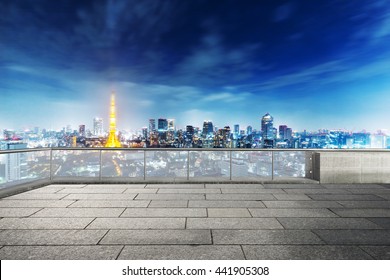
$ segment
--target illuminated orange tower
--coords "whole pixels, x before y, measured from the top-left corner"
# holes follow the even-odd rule
[[[116,118],[115,99],[115,95],[113,91],[111,95],[110,115],[110,120],[109,135],[105,147],[116,148],[120,148],[121,146],[121,144],[116,135]]]

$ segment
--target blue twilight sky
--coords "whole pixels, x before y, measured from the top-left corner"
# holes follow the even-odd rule
[[[390,129],[390,2],[370,0],[261,0],[252,1],[206,0],[129,0],[57,1],[47,0],[0,0],[2,14],[0,21],[0,128],[27,128],[35,126],[58,129],[70,124],[75,128],[82,123],[91,129],[94,116],[103,117],[107,128],[110,92],[116,90],[118,106],[118,129],[135,130],[147,125],[149,118],[175,118],[177,126],[182,127],[189,124],[201,127],[204,119],[210,119],[219,127],[239,123],[242,128],[250,125],[259,130],[261,117],[268,111],[274,118],[275,125],[286,124],[296,130],[316,130],[320,128],[358,130]]]

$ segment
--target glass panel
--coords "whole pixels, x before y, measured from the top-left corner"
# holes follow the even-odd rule
[[[187,178],[187,158],[188,154],[187,151],[166,151],[162,150],[158,151],[152,150],[154,151],[146,151],[146,178],[150,177],[177,178]]]
[[[275,151],[274,154],[274,177],[305,177],[305,152],[301,151]]]
[[[95,150],[53,150],[53,154],[52,171],[53,178],[64,177],[99,177],[100,169],[100,155],[99,151]]]
[[[230,151],[190,151],[189,158],[189,178],[206,177],[211,179],[220,178],[226,178],[230,179]]]
[[[272,152],[264,151],[233,151],[232,154],[232,180],[241,178],[244,179],[250,177],[256,177],[267,178],[272,179]]]
[[[144,151],[135,150],[133,151],[102,151],[102,177],[130,178],[144,178]]]
[[[0,188],[2,188],[10,186],[40,179],[48,179],[50,175],[50,151],[32,151],[30,152],[15,153],[3,154],[0,155]]]

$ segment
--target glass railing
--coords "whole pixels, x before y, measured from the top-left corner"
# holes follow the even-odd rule
[[[100,181],[104,182],[117,181],[129,182],[136,181],[252,181],[270,180],[278,178],[311,178],[311,167],[307,163],[311,161],[312,152],[300,150],[214,149],[110,149],[102,148],[98,149],[72,148],[52,148],[52,149],[0,151],[0,188],[3,188],[37,180],[45,179],[49,181]]]

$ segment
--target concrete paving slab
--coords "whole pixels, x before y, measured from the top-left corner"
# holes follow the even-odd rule
[[[212,188],[229,189],[264,189],[264,186],[261,184],[206,184],[205,187],[208,188]]]
[[[324,244],[324,242],[315,234],[308,230],[212,230],[213,234],[213,238],[214,244],[281,244]]]
[[[390,189],[384,188],[386,189],[381,189],[373,188],[375,189],[370,188],[366,189],[364,188],[360,188],[358,189],[351,189],[347,190],[351,193],[356,194],[372,194],[376,195],[381,194],[385,194],[390,195]]]
[[[188,205],[188,200],[152,200],[148,207],[153,208],[157,207],[158,208],[186,208]]]
[[[121,215],[121,217],[207,217],[207,213],[205,208],[127,208]]]
[[[107,230],[5,230],[0,233],[0,244],[3,245],[93,245],[97,244],[102,237],[107,233]]]
[[[322,189],[316,188],[318,189],[283,189],[286,193],[291,194],[350,194],[352,193],[348,190],[350,189],[332,189],[320,188]]]
[[[302,194],[274,194],[277,200],[288,201],[296,201],[307,200],[311,200],[311,198],[306,195]]]
[[[272,188],[291,189],[314,189],[312,188],[319,189],[324,187],[319,184],[264,184],[264,188]]]
[[[202,189],[205,188],[204,184],[147,184],[146,187],[147,188],[162,189],[160,188],[176,189],[174,188],[183,189],[187,188],[189,189],[193,189],[198,188]]]
[[[29,191],[23,193],[28,194],[51,194],[59,192],[59,191],[64,189],[64,187],[60,187],[56,188],[52,187],[53,188],[43,187],[41,188],[36,189]]]
[[[344,207],[347,208],[390,208],[390,201],[336,201]]]
[[[96,218],[88,227],[88,229],[185,229],[185,218]]]
[[[207,209],[208,215],[208,217],[252,217],[250,213],[247,208],[209,208]]]
[[[390,218],[368,218],[368,219],[381,227],[385,229],[390,229]]]
[[[319,236],[323,240],[328,244],[340,244],[345,245],[349,244],[362,245],[390,245],[390,230],[366,230],[360,229],[358,230],[313,230],[313,232]]]
[[[83,188],[87,186],[87,184],[51,184],[49,185],[42,188]]]
[[[76,201],[74,200],[14,200],[8,199],[10,200],[0,200],[0,208],[41,208],[60,207],[60,208],[69,206],[70,205]]]
[[[280,223],[274,218],[187,218],[187,228],[190,229],[283,229]]]
[[[63,198],[69,194],[60,194],[36,193],[22,193],[20,194],[19,194],[3,198],[3,200],[58,200]]]
[[[46,208],[31,216],[34,217],[93,217],[91,218],[100,217],[119,217],[123,212],[126,208]]]
[[[366,219],[362,218],[293,218],[278,218],[278,221],[287,229],[381,229],[378,225]]]
[[[383,198],[375,195],[355,194],[348,195],[338,194],[331,195],[325,194],[309,194],[311,195],[307,195],[314,200],[318,200],[323,201],[323,200],[332,201],[345,201],[349,200],[356,201],[360,200],[365,201],[375,201],[386,200]]]
[[[0,220],[0,229],[83,229],[95,218],[76,218],[78,219],[72,218],[5,218]]]
[[[193,208],[197,207],[206,208],[255,208],[265,208],[265,205],[260,201],[249,201],[241,200],[237,201],[233,200],[214,200],[216,201],[210,200],[190,200],[188,206]]]
[[[30,216],[35,213],[42,209],[43,208],[0,208],[0,217],[26,217]]]
[[[130,260],[205,260],[240,260],[245,259],[240,246],[228,246],[222,245],[218,246],[212,245],[205,246],[205,245],[194,246],[178,245],[164,246],[166,245],[148,246],[132,246],[126,245],[117,259]]]
[[[326,188],[345,189],[357,189],[361,188],[365,189],[369,188],[372,189],[376,188],[377,189],[381,189],[386,188],[378,184],[321,184],[321,186]]]
[[[372,259],[371,256],[366,253],[357,246],[344,246],[322,245],[251,245],[244,245],[243,248],[245,255],[248,260],[324,260],[365,260]]]
[[[127,188],[125,189],[131,188],[140,189],[145,188],[146,184],[89,184],[85,186],[87,187],[85,188]]]
[[[374,258],[378,260],[390,260],[390,246],[360,246],[360,247]]]
[[[60,193],[65,193],[70,194],[68,193],[77,194],[118,194],[122,193],[127,189],[121,188],[84,188],[76,189],[66,188],[59,191],[57,192]]]
[[[123,247],[124,246],[102,246],[97,246],[5,246],[0,251],[0,259],[3,260],[114,260],[119,254]]]
[[[261,201],[259,200],[276,200],[276,198],[271,194],[206,194],[206,199],[209,200],[244,200],[248,201],[255,200]]]
[[[328,209],[317,209],[319,208],[308,209],[304,208],[300,209],[297,208],[293,209],[282,209],[274,208],[254,209],[250,208],[249,210],[252,216],[255,217],[338,217]]]
[[[341,205],[334,201],[263,201],[263,202],[267,208],[327,208],[334,207],[332,208],[342,207]]]
[[[106,200],[108,201],[102,200],[79,200],[69,206],[69,208],[118,208],[133,207],[131,208],[138,207],[148,207],[150,201],[146,200],[141,200],[137,201],[131,200]]]
[[[378,194],[376,195],[384,199],[389,200],[390,200],[390,194]]]
[[[172,245],[185,244],[189,245],[204,244],[211,244],[211,234],[210,230],[110,230],[104,238],[100,242],[100,244],[146,244],[144,245],[151,244],[149,245],[158,244]]]
[[[68,199],[75,200],[132,200],[135,198],[136,194],[69,194],[63,199],[70,200]]]
[[[172,189],[162,188],[164,189],[159,189],[157,193],[162,194],[185,194],[183,193],[190,194],[199,194],[216,193],[221,194],[221,190],[216,188],[214,189],[191,189],[181,189],[175,188],[177,189]]]
[[[139,200],[201,200],[205,199],[205,195],[203,194],[140,194],[134,199]]]
[[[273,189],[255,188],[225,188],[227,189],[222,189],[222,193],[225,194],[287,194],[281,189]]]
[[[354,209],[350,208],[346,209],[337,208],[331,210],[341,217],[390,217],[390,209],[387,208],[383,209]]]
[[[153,194],[157,193],[158,189],[145,188],[143,189],[135,189],[129,188],[131,189],[125,189],[127,190],[123,193],[127,194],[142,193],[149,193]]]

